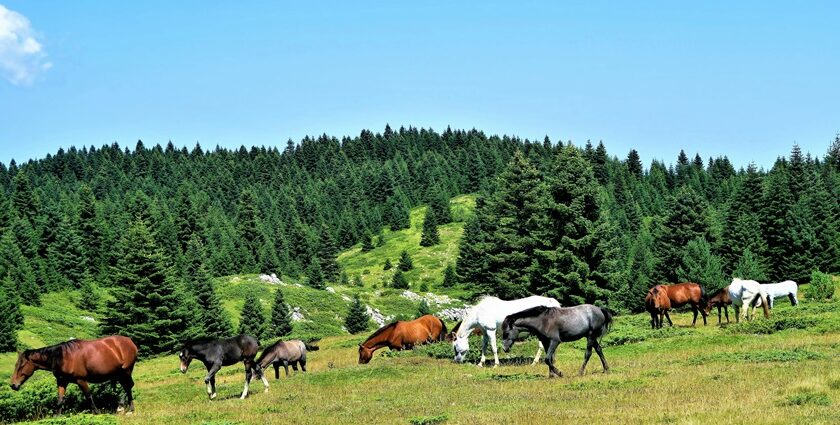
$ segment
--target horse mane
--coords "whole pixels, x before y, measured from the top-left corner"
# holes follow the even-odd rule
[[[553,307],[541,306],[535,306],[507,316],[504,320],[503,325],[503,329],[509,326],[513,322],[521,318],[528,317],[532,317],[537,316],[543,313]]]
[[[52,370],[56,370],[60,368],[62,364],[64,351],[67,349],[75,349],[79,344],[79,340],[75,339],[48,346],[36,349],[30,349],[23,352],[25,358],[29,360],[33,354],[37,354],[43,357]]]
[[[385,325],[378,329],[365,340],[363,344],[367,342],[389,329],[395,327],[398,322],[399,321],[396,321],[389,324]]]

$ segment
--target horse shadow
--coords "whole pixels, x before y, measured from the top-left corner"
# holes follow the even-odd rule
[[[524,356],[517,356],[513,357],[504,358],[500,359],[500,366],[518,366],[529,365],[533,362],[533,358],[529,358]]]

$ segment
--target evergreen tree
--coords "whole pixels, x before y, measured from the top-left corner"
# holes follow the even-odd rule
[[[197,314],[196,327],[196,336],[201,337],[218,339],[230,337],[233,333],[233,327],[223,307],[212,280],[209,275],[205,265],[202,261],[194,272],[191,278],[194,284],[193,290],[195,294]]]
[[[86,256],[83,250],[82,241],[77,232],[72,218],[66,215],[61,219],[56,234],[56,241],[49,249],[49,255],[54,264],[55,270],[58,274],[57,278],[61,279],[60,287],[67,285],[71,288],[79,288],[87,270],[86,260]]]
[[[364,286],[363,283],[361,276],[357,275],[354,278],[354,286],[358,287],[362,287]]]
[[[20,297],[21,301],[25,304],[35,306],[41,305],[41,290],[37,284],[34,272],[29,262],[20,249],[16,238],[13,232],[5,232],[0,239],[0,279],[7,279],[15,285],[8,290]]]
[[[408,289],[409,285],[403,274],[402,270],[398,268],[394,274],[392,279],[391,286],[396,289]]]
[[[260,214],[258,209],[256,196],[252,190],[244,190],[241,194],[237,205],[239,228],[239,234],[245,250],[244,252],[248,257],[241,260],[243,265],[254,264],[258,256],[258,248],[262,241],[262,236],[259,230]]]
[[[325,280],[323,272],[320,263],[317,258],[313,257],[307,270],[308,285],[313,288],[318,289],[326,289]]]
[[[664,221],[657,230],[655,251],[658,262],[654,277],[654,283],[671,282],[678,280],[677,271],[675,265],[679,265],[683,256],[683,250],[691,240],[701,237],[707,238],[710,233],[710,229],[706,216],[706,206],[702,199],[692,190],[686,187],[682,187],[667,201],[667,209]]]
[[[265,315],[260,301],[255,292],[249,292],[246,296],[241,313],[238,331],[239,335],[250,335],[258,339],[262,339],[267,334],[267,327]]]
[[[166,267],[163,255],[157,246],[148,227],[143,220],[135,220],[124,236],[121,242],[122,249],[114,273],[114,282],[113,299],[107,303],[102,326],[102,334],[118,334],[130,337],[140,349],[142,356],[173,350],[181,341],[182,335],[188,330],[187,313],[180,301],[184,297],[170,270]]]
[[[374,248],[370,234],[365,234],[362,238],[361,252],[368,252],[372,250]]]
[[[362,332],[367,330],[369,326],[370,317],[365,307],[362,303],[357,295],[355,295],[348,311],[345,321],[345,328],[349,333],[354,334]]]
[[[338,250],[333,239],[326,226],[322,226],[321,229],[318,259],[325,279],[334,283],[338,278],[340,273],[340,267],[337,261],[338,254]]]
[[[85,277],[82,282],[79,291],[79,298],[76,304],[76,306],[80,309],[88,311],[97,311],[101,303],[101,298],[98,293],[94,284],[89,277]]]
[[[415,318],[418,318],[422,316],[431,314],[431,309],[428,303],[424,298],[420,303]]]
[[[441,189],[437,188],[431,197],[427,211],[426,216],[428,216],[430,211],[436,224],[443,225],[452,222],[452,217],[449,203],[449,199]]]
[[[17,348],[18,341],[17,338],[17,332],[22,326],[22,316],[15,298],[12,294],[12,283],[7,278],[0,282],[0,311],[4,312],[0,316],[0,352],[14,352]]]
[[[626,161],[626,165],[628,170],[630,174],[638,178],[641,178],[643,173],[643,168],[641,160],[639,154],[635,149],[631,149],[629,153]]]
[[[755,256],[756,261],[761,262],[767,248],[762,232],[758,205],[762,205],[762,194],[761,179],[754,165],[750,164],[738,187],[730,199],[723,230],[723,237],[722,252],[727,270],[733,270],[745,250],[749,249]]]
[[[410,210],[399,196],[391,196],[387,202],[385,219],[392,231],[406,229],[410,227]]]
[[[340,285],[345,286],[349,286],[350,283],[348,275],[343,269],[340,274],[339,283]]]
[[[755,280],[760,282],[769,280],[768,279],[766,268],[756,257],[749,248],[744,250],[743,254],[737,263],[732,273],[732,277],[742,279]]]
[[[794,203],[788,184],[788,177],[784,164],[778,161],[773,170],[767,175],[762,199],[761,222],[764,238],[767,243],[767,256],[768,272],[770,280],[779,281],[793,278],[785,275],[784,265],[791,242],[788,238],[788,211],[792,209]]]
[[[807,205],[807,200],[803,198],[796,202],[787,213],[785,221],[785,237],[786,245],[784,251],[784,257],[781,269],[785,278],[799,282],[807,282],[816,265],[816,260],[818,256],[818,241],[814,231],[813,218]]]
[[[270,241],[267,237],[262,237],[263,241],[258,250],[257,256],[258,254],[259,269],[261,273],[271,274],[272,273],[279,275],[281,274],[281,267],[280,260],[277,255],[274,243]]]
[[[697,283],[703,286],[710,292],[727,285],[728,282],[723,272],[722,265],[720,258],[712,253],[711,247],[705,238],[699,237],[689,242],[685,248],[680,264],[677,268],[677,277],[680,282],[692,282]]]
[[[13,208],[19,217],[27,220],[31,223],[35,223],[41,211],[41,205],[39,197],[32,189],[28,173],[22,169],[14,177],[13,181],[11,202]]]
[[[477,288],[491,281],[490,270],[486,254],[490,249],[490,244],[487,239],[492,232],[492,224],[496,222],[492,220],[487,211],[489,208],[481,196],[476,201],[475,213],[466,221],[463,233],[459,243],[458,257],[456,263],[456,273],[459,277],[461,282],[467,283]],[[480,291],[486,293],[486,288]]]
[[[435,245],[440,243],[440,239],[437,227],[436,216],[431,210],[427,210],[423,224],[422,233],[421,235],[420,246],[426,247]]]
[[[441,286],[445,288],[449,288],[454,287],[458,283],[458,279],[454,267],[450,264],[448,264],[445,269]]]
[[[386,258],[383,268],[384,271],[390,270],[393,266],[389,258]]]
[[[407,251],[403,250],[401,253],[399,261],[397,266],[399,270],[404,271],[408,271],[413,269],[413,261]]]
[[[82,243],[82,251],[85,255],[86,272],[91,275],[95,275],[103,266],[104,261],[103,244],[103,237],[96,207],[96,201],[92,189],[87,184],[83,184],[79,190],[79,229],[78,234]]]
[[[282,290],[278,287],[275,292],[274,302],[272,307],[270,323],[269,324],[269,332],[268,336],[272,337],[282,337],[292,333],[292,320],[290,308],[285,302]]]

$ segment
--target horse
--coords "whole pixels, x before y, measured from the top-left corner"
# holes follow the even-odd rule
[[[397,321],[379,328],[364,342],[359,345],[359,364],[367,364],[372,358],[375,351],[387,347],[393,350],[410,349],[417,345],[429,342],[444,341],[446,336],[446,327],[442,320],[432,315],[425,315],[414,320],[408,321]]]
[[[766,284],[761,284],[761,288],[767,296],[768,309],[773,309],[774,299],[787,296],[790,301],[792,306],[798,305],[797,292],[798,294],[798,286],[796,282],[791,280],[778,283]]]
[[[244,399],[249,393],[249,383],[254,374],[260,378],[264,385],[264,391],[268,393],[269,385],[260,366],[254,361],[259,347],[259,342],[255,337],[247,335],[239,335],[231,338],[219,340],[203,340],[186,342],[179,354],[180,362],[180,372],[186,373],[192,360],[197,359],[203,363],[208,371],[204,381],[207,386],[207,393],[211,400],[216,397],[215,376],[222,366],[228,366],[243,361],[245,368],[246,376],[244,388],[240,398]]]
[[[706,314],[704,309],[707,301],[707,295],[704,287],[699,284],[688,282],[669,285],[658,285],[665,289],[670,302],[670,308],[676,308],[681,307],[687,304],[691,307],[693,314],[693,319],[692,326],[696,325],[698,313],[702,315],[704,325],[707,324]]]
[[[522,299],[507,301],[494,297],[488,296],[481,299],[477,305],[467,311],[462,320],[462,325],[456,334],[453,343],[455,354],[454,360],[460,363],[464,361],[469,350],[469,343],[468,339],[471,329],[478,327],[483,333],[481,356],[478,366],[483,367],[486,358],[485,354],[488,343],[490,343],[495,361],[494,368],[499,366],[496,342],[496,330],[502,323],[507,316],[536,306],[555,307],[560,307],[560,303],[556,299],[539,296],[532,296]],[[540,343],[535,358],[538,358],[543,347]]]
[[[516,340],[518,332],[525,330],[537,336],[541,343],[547,347],[545,361],[549,369],[549,378],[562,376],[562,372],[554,366],[554,354],[560,343],[573,341],[587,337],[587,347],[583,363],[580,368],[579,375],[583,375],[587,364],[594,348],[600,358],[605,374],[610,370],[603,353],[599,340],[609,332],[613,321],[611,313],[605,308],[587,304],[567,308],[538,306],[515,313],[505,318],[502,325],[503,349],[507,352]]]
[[[645,306],[651,317],[651,323],[652,329],[662,328],[663,324],[663,318],[667,318],[667,319],[671,327],[673,324],[668,313],[671,307],[671,303],[664,285],[656,285],[648,291],[645,300]]]
[[[732,304],[732,300],[730,299],[728,289],[725,287],[716,291],[709,299],[705,308],[706,315],[708,315],[713,307],[717,307],[718,313],[719,324],[721,324],[721,309],[723,309],[728,323],[730,322],[728,314],[728,306]]]
[[[275,379],[279,379],[279,366],[284,366],[286,378],[289,376],[288,368],[290,364],[296,373],[299,364],[303,372],[306,372],[306,357],[307,351],[316,351],[320,348],[315,345],[310,345],[300,340],[291,340],[289,341],[279,341],[265,349],[260,356],[257,362],[262,369],[266,370],[269,365],[273,365],[275,372]]]
[[[100,383],[108,381],[118,381],[125,391],[125,402],[128,412],[134,412],[132,389],[134,385],[132,374],[137,358],[138,349],[129,337],[114,335],[92,340],[71,340],[54,345],[36,349],[26,350],[19,354],[11,382],[11,388],[17,392],[24,382],[38,370],[47,370],[52,372],[56,378],[58,390],[58,412],[60,416],[64,404],[66,387],[71,383],[76,383],[89,400],[93,411],[98,414],[88,383]]]
[[[741,316],[748,320],[751,318],[756,306],[760,303],[763,309],[765,318],[770,318],[767,297],[759,283],[753,280],[746,280],[734,278],[727,288],[736,316],[736,323],[739,323]],[[748,313],[749,308],[752,307],[752,311]]]

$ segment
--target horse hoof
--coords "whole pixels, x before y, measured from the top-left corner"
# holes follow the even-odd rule
[[[216,398],[217,394],[215,393],[213,393],[209,395],[209,399],[213,400],[212,399]]]
[[[481,368],[485,367],[484,366],[482,363],[478,363],[477,366]]]
[[[493,367],[494,369],[499,367],[499,364],[497,363],[496,364],[495,363]]]

